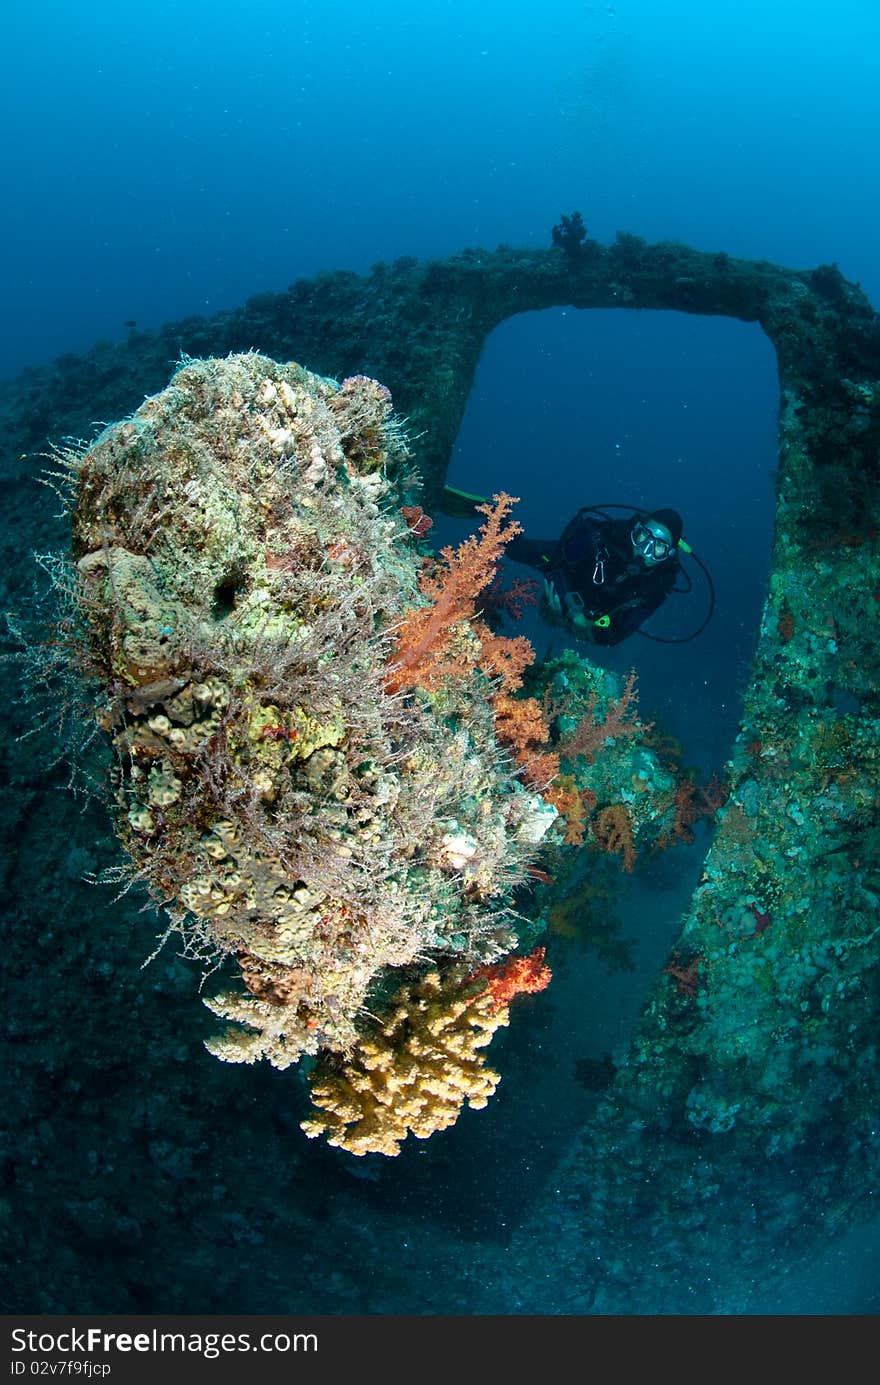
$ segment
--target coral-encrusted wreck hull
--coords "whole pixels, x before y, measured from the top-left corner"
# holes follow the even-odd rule
[[[522,1234],[524,1263],[543,1234],[571,1264],[582,1308],[599,1304],[585,1265],[596,1263],[639,1190],[643,1248],[673,1286],[681,1248],[663,1236],[671,1218],[694,1247],[722,1194],[739,1210],[756,1203],[780,1235],[811,1223],[803,1199],[780,1202],[779,1186],[796,1178],[833,1220],[858,1208],[878,1175],[876,1145],[870,1135],[880,1093],[876,1038],[880,960],[880,841],[877,834],[880,701],[878,694],[878,441],[880,437],[880,328],[870,302],[831,265],[806,272],[622,236],[610,247],[587,241],[573,257],[561,251],[468,251],[447,260],[376,267],[371,276],[324,275],[211,320],[192,319],[31,373],[7,418],[9,511],[32,506],[28,464],[13,460],[66,433],[88,435],[94,417],[119,417],[166,382],[168,360],[180,351],[215,356],[255,347],[278,359],[296,358],[336,378],[359,372],[382,380],[417,435],[426,510],[437,497],[485,338],[507,316],[557,305],[672,309],[760,323],[776,349],[781,389],[780,459],[773,571],[741,727],[730,761],[730,796],[679,942],[675,966],[694,979],[687,987],[662,974],[647,1005],[630,1057],[554,1183],[581,1208],[561,1243],[555,1193]],[[744,1236],[742,1254],[758,1253],[760,1235]],[[623,1267],[621,1280],[638,1274],[636,1261]],[[13,582],[22,557],[7,564]]]

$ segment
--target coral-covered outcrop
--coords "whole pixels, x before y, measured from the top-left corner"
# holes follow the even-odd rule
[[[447,557],[455,572],[455,601],[426,598],[416,537],[398,501],[406,447],[386,389],[363,376],[338,384],[252,354],[183,364],[166,390],[148,399],[129,420],[109,427],[87,450],[62,454],[73,486],[73,566],[65,573],[70,654],[95,688],[100,723],[113,742],[115,824],[136,876],[144,880],[193,955],[237,958],[244,986],[211,996],[210,1009],[234,1025],[208,1044],[217,1057],[247,1064],[262,1056],[281,1069],[305,1054],[352,1049],[366,1005],[396,969],[452,957],[468,970],[506,954],[518,940],[504,909],[556,812],[520,780],[496,736],[482,646],[499,642],[470,619],[477,590],[494,574],[507,498],[488,508],[482,535]],[[444,662],[420,669],[442,644]]]

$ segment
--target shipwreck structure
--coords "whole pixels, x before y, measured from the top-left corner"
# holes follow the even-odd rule
[[[876,1114],[880,1097],[880,1055],[876,1043],[880,979],[880,539],[880,320],[863,293],[832,265],[797,270],[620,234],[611,245],[564,235],[546,250],[472,250],[438,261],[399,260],[362,275],[329,272],[210,319],[188,319],[30,372],[0,393],[6,450],[7,574],[13,592],[24,583],[25,554],[16,547],[16,517],[31,519],[33,455],[59,436],[89,436],[94,418],[119,418],[163,386],[178,355],[217,357],[252,349],[335,378],[365,374],[387,385],[418,442],[425,511],[436,502],[485,340],[498,324],[515,314],[553,307],[661,309],[759,322],[776,350],[780,386],[779,464],[775,537],[768,596],[728,775],[730,790],[675,952],[649,995],[632,1049],[528,1224],[514,1237],[509,1264],[526,1263],[542,1239],[569,1263],[578,1294],[567,1311],[620,1311],[640,1257],[648,1256],[683,1312],[691,1301],[670,1229],[709,1256],[721,1202],[735,1224],[751,1217],[742,1257],[761,1259],[760,1221],[771,1227],[777,1242],[838,1226],[860,1211],[877,1174]],[[594,1266],[626,1225],[631,1255],[611,1289]],[[53,521],[46,517],[38,547],[53,541]],[[532,1299],[531,1311],[560,1311]]]

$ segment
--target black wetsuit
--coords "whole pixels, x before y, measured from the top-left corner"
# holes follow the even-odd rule
[[[647,567],[634,553],[630,536],[634,520],[602,518],[595,511],[581,510],[570,522],[558,540],[532,540],[518,535],[506,546],[507,557],[537,569],[554,587],[560,599],[566,626],[576,637],[603,645],[615,645],[630,635],[664,602],[681,570],[676,552],[658,566]],[[567,614],[566,593],[576,593],[582,600],[587,627],[574,626]]]

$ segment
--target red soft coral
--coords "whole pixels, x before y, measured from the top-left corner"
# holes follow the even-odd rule
[[[550,968],[544,964],[545,947],[537,947],[527,956],[513,957],[502,963],[479,968],[470,979],[485,979],[487,983],[486,990],[493,997],[493,1008],[497,1010],[507,1006],[516,994],[541,992],[549,985],[552,975]]]
[[[587,764],[592,764],[598,751],[611,739],[618,740],[630,739],[651,730],[654,723],[642,723],[637,716],[637,703],[636,674],[634,669],[627,675],[620,698],[609,703],[603,715],[597,715],[599,700],[595,693],[590,697],[585,714],[574,731],[557,746],[561,758],[573,761],[579,756],[583,756]]]

